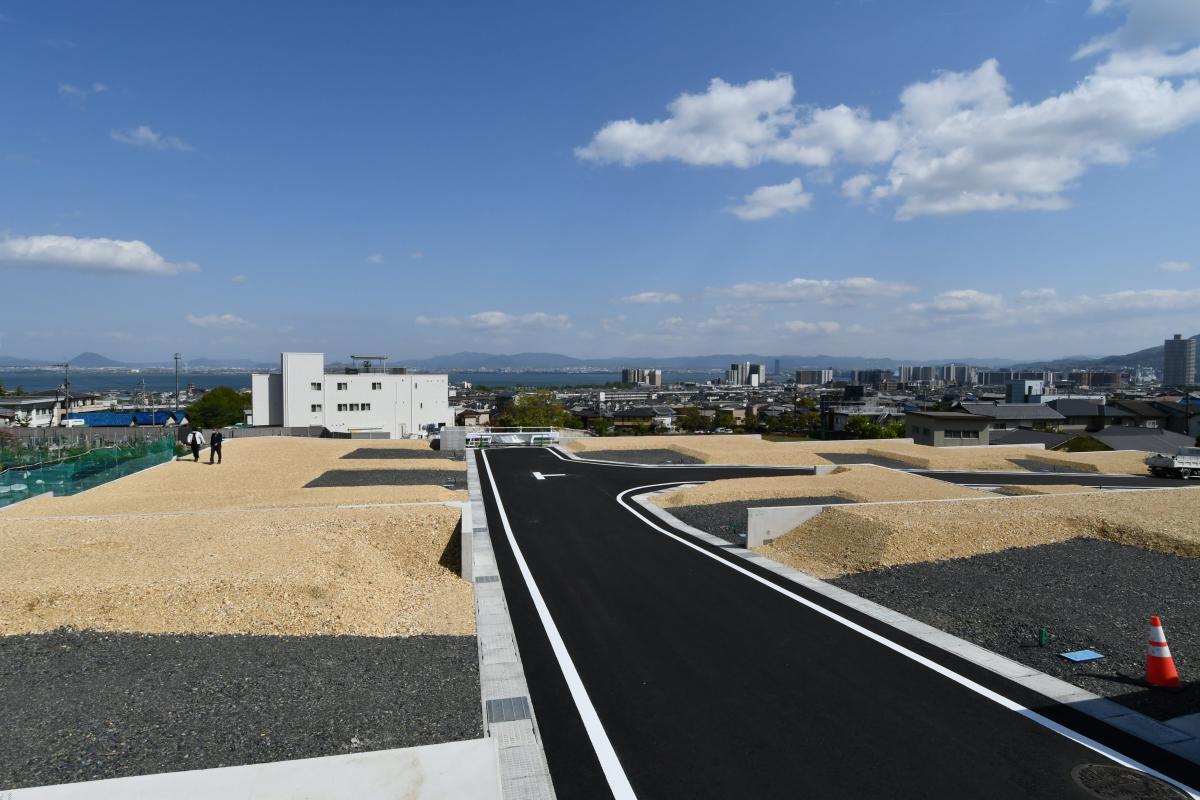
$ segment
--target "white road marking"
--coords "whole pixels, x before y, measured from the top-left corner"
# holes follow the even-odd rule
[[[554,477],[565,477],[567,473],[542,473],[535,470],[532,474],[539,481]]]
[[[492,472],[486,451],[481,451],[502,525],[520,571],[543,626],[612,793],[617,800],[636,800],[636,796],[623,769],[571,658],[517,543],[510,524]]]
[[[1036,723],[1094,751],[1123,766],[1151,775],[1180,789],[1196,800],[1200,800],[1200,792],[1178,781],[1066,727],[960,674],[850,620],[821,605],[799,595],[656,524],[634,510],[625,500],[625,495],[665,486],[675,486],[677,481],[636,487],[621,492],[616,499],[626,510],[655,530],[734,570],[913,661],[946,677],[972,691]]]

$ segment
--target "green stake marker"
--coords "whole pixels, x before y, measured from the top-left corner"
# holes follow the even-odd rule
[[[1047,630],[1044,626],[1039,629],[1038,637],[1038,641],[1039,645],[1043,647],[1047,645],[1049,639],[1049,635]]]

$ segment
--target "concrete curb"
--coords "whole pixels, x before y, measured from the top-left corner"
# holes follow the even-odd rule
[[[467,473],[469,501],[463,505],[462,529],[465,578],[470,573],[474,588],[481,696],[485,735],[496,740],[499,755],[502,795],[505,800],[552,800],[556,797],[541,740],[490,536],[474,449],[467,449]]]
[[[630,497],[641,507],[666,524],[804,587],[1010,680],[1192,762],[1200,764],[1200,738],[1186,730],[1158,721],[1073,685],[851,593],[804,573],[688,525],[649,500],[660,492],[651,492]]]

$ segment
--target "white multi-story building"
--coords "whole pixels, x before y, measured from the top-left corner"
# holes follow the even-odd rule
[[[448,376],[444,374],[409,374],[404,370],[378,365],[386,363],[386,356],[351,356],[356,367],[326,370],[322,353],[285,353],[281,354],[281,373],[252,374],[252,424],[259,426],[307,427],[320,426],[337,433],[387,434],[391,438],[421,437],[453,422],[448,399]]]

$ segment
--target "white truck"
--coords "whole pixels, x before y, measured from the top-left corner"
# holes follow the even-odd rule
[[[1176,477],[1186,480],[1195,476],[1200,478],[1200,447],[1180,447],[1174,455],[1170,455],[1159,453],[1152,454],[1146,458],[1145,462],[1154,476],[1161,477]]]

